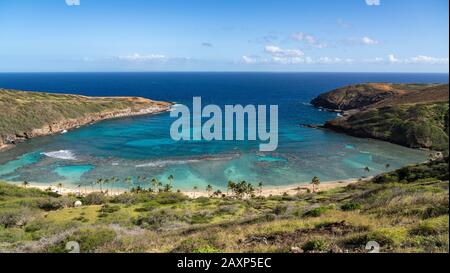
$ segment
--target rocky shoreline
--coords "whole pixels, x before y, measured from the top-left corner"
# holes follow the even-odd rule
[[[0,151],[10,148],[19,143],[35,137],[44,136],[67,132],[69,130],[101,121],[110,119],[121,118],[154,114],[169,111],[173,103],[153,101],[141,98],[125,98],[113,98],[116,99],[120,99],[135,100],[145,104],[151,104],[151,106],[145,106],[139,105],[139,107],[131,107],[124,109],[107,111],[96,113],[91,113],[85,116],[79,118],[58,120],[50,124],[46,124],[42,127],[33,129],[22,133],[10,134],[0,136]]]
[[[329,121],[322,125],[312,124],[301,124],[302,127],[321,129],[327,129],[357,137],[379,139],[411,148],[443,151],[448,150],[448,104],[449,88],[448,84],[402,84],[370,83],[342,87],[320,95],[310,102],[317,108],[340,113],[337,118]]]

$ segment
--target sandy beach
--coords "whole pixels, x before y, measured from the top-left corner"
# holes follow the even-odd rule
[[[255,188],[255,195],[267,197],[287,194],[288,195],[295,195],[300,193],[304,193],[308,191],[312,191],[312,185],[307,183],[300,183],[296,185],[272,186],[263,187],[262,190]],[[44,191],[50,189],[54,192],[64,195],[70,194],[85,195],[94,192],[100,192],[100,189],[84,188],[59,187],[55,185],[46,185],[31,183],[26,188],[36,188]],[[331,190],[331,189],[340,188],[362,181],[368,181],[373,177],[369,177],[364,179],[353,179],[329,181],[321,182],[320,186],[318,187],[317,192]],[[179,190],[184,194],[191,198],[208,197],[212,194],[207,192],[203,188],[196,191],[188,190]],[[115,188],[114,190],[109,189],[108,195],[112,196],[121,194],[127,192],[128,190]],[[223,192],[226,195],[232,195],[231,193]],[[178,189],[174,189],[175,192]],[[21,185],[16,183],[15,183],[17,185]]]

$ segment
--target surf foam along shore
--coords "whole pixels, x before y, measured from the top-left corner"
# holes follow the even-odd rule
[[[41,154],[51,158],[67,160],[75,160],[77,159],[72,150],[60,150],[58,151],[45,152],[41,153]]]
[[[57,94],[38,92],[0,89],[0,121],[0,150],[8,147],[30,138],[65,132],[68,130],[103,120],[110,119],[153,114],[169,111],[173,103],[169,102],[156,101],[139,97],[91,97],[79,95]]]

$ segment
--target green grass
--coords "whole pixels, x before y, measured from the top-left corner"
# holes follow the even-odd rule
[[[186,252],[203,253],[226,252],[289,252],[294,250],[304,252],[364,252],[366,242],[374,240],[380,243],[382,252],[449,252],[449,210],[448,181],[439,179],[448,175],[448,168],[442,168],[443,162],[448,164],[447,160],[407,167],[385,175],[396,179],[386,180],[377,178],[369,182],[363,182],[317,194],[307,193],[290,197],[278,196],[240,200],[229,198],[208,198],[190,199],[179,193],[128,193],[113,197],[95,198],[91,196],[80,198],[84,205],[80,207],[72,207],[75,197],[59,196],[37,190],[0,183],[0,251],[53,252],[66,252],[65,246],[68,241],[79,241],[82,252]],[[50,209],[40,206],[41,202],[49,199],[64,206]],[[400,178],[405,172],[408,179]],[[93,199],[95,204],[86,204]]]
[[[326,126],[357,136],[374,138],[388,141],[409,147],[418,148],[428,148],[448,152],[449,142],[449,103],[430,103],[428,104],[407,104],[396,106],[391,106],[359,112],[350,116],[348,119],[338,119],[328,122]]]
[[[0,122],[0,137],[13,136],[25,137],[32,132],[33,129],[38,129],[55,122],[61,122],[70,119],[76,119],[88,117],[92,114],[98,114],[112,112],[129,109],[136,110],[144,108],[149,106],[163,103],[138,98],[112,97],[90,97],[74,95],[56,94],[37,92],[28,92],[4,89],[0,89]]]

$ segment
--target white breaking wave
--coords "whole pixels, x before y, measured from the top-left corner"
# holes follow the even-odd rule
[[[169,165],[177,165],[191,163],[195,163],[200,161],[201,160],[193,159],[191,160],[163,160],[146,163],[138,165],[135,166],[138,167],[163,167]]]
[[[194,159],[180,160],[161,160],[145,163],[134,166],[138,168],[143,167],[160,167],[158,168],[164,167],[168,165],[180,165],[192,163],[196,163],[204,161],[217,161],[230,160],[234,158],[236,156],[226,156],[222,157],[207,157]]]
[[[58,150],[60,151],[44,152],[42,154],[48,157],[59,159],[68,160],[75,160],[77,159],[74,154],[71,150]]]

